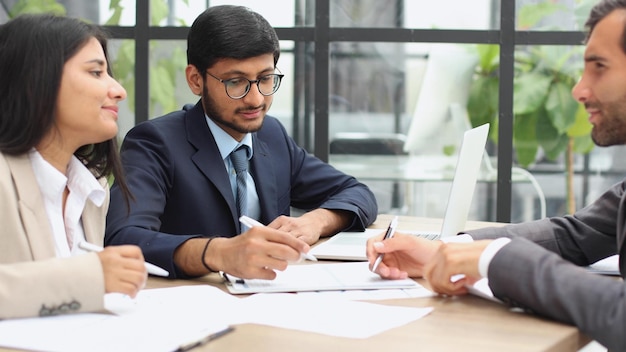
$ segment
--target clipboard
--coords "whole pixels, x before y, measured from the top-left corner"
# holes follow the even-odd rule
[[[228,291],[233,294],[242,294],[288,292],[343,290],[394,289],[419,288],[420,286],[417,282],[411,279],[395,280],[382,279],[378,274],[370,272],[367,262],[348,262],[344,263],[306,263],[289,265],[285,271],[277,271],[277,277],[273,280],[251,279],[242,279],[228,274],[222,273]]]

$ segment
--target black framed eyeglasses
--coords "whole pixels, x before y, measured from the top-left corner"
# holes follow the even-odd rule
[[[270,74],[264,75],[255,80],[250,80],[244,77],[238,77],[224,80],[217,77],[206,71],[207,74],[224,84],[226,94],[233,99],[240,99],[246,96],[250,90],[251,84],[256,84],[259,91],[263,96],[269,96],[275,93],[279,89],[281,81],[284,76],[283,74]]]

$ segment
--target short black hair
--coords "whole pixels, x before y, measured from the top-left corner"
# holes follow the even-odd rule
[[[589,16],[585,24],[585,28],[587,29],[587,36],[585,41],[589,41],[588,40],[596,25],[603,19],[608,15],[614,11],[619,9],[626,10],[626,0],[601,0],[598,4],[594,5],[590,12]],[[622,27],[621,45],[623,52],[626,53],[626,22],[623,28]]]
[[[245,59],[269,53],[273,54],[275,67],[280,54],[280,49],[278,37],[273,27],[259,14],[246,7],[230,5],[210,7],[195,19],[188,33],[187,60],[189,64],[194,65],[199,72],[203,73],[220,59],[224,58]]]

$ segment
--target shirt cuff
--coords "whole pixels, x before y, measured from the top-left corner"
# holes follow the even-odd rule
[[[487,278],[488,270],[489,266],[493,258],[501,248],[507,244],[512,240],[509,238],[498,238],[490,243],[483,251],[480,256],[478,266],[479,274],[483,277]]]

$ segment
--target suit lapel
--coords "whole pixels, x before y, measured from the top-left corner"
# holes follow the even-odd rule
[[[626,218],[626,193],[623,193],[620,202],[618,210],[617,229],[617,247],[619,255],[619,264],[620,272],[622,276],[626,275],[626,249],[624,244],[626,237],[626,230],[625,226]]]
[[[254,152],[251,161],[251,173],[256,185],[256,190],[259,198],[261,213],[261,217],[264,222],[271,222],[277,213],[278,205],[278,199],[276,183],[275,167],[273,167],[273,161],[266,144],[256,138],[257,134],[253,133],[253,146]]]
[[[19,210],[30,248],[34,260],[46,259],[56,256],[52,232],[45,207],[44,202],[29,159],[27,153],[17,157],[9,156],[5,156],[17,191]]]
[[[231,212],[233,221],[238,229],[239,223],[236,215],[237,213],[236,202],[232,193],[229,179],[224,167],[224,162],[220,154],[214,138],[206,122],[203,110],[199,102],[195,107],[185,113],[185,119],[186,129],[188,141],[196,148],[195,154],[191,155],[191,159],[198,168],[215,186],[227,203]]]

